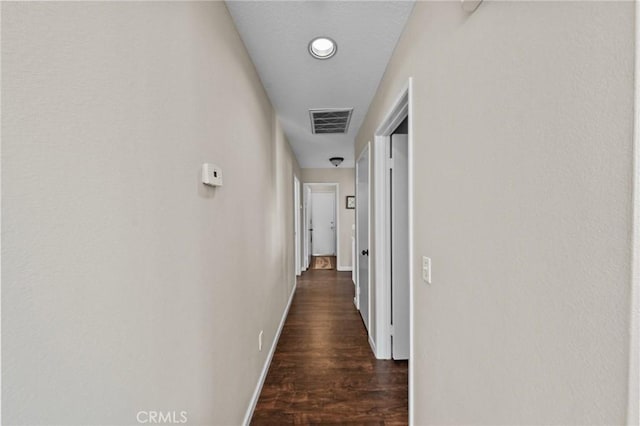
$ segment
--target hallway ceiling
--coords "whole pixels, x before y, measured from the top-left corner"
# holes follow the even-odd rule
[[[413,7],[413,1],[249,1],[227,0],[227,6],[261,79],[301,167],[306,168],[333,168],[328,158],[337,156],[346,158],[340,167],[354,167],[354,140],[361,125],[394,49]],[[309,109],[353,108],[353,113],[347,134],[313,134],[311,130]],[[317,36],[326,36],[336,41],[338,48],[335,57],[325,60],[314,59],[308,52],[308,43]]]

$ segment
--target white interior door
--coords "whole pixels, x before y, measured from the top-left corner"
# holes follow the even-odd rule
[[[305,185],[303,193],[303,221],[304,225],[303,262],[303,267],[306,271],[310,265],[311,257],[311,189]]]
[[[336,254],[335,215],[335,193],[331,192],[312,192],[312,227],[313,233],[312,254],[316,256],[328,255],[332,256]]]
[[[298,178],[294,176],[294,230],[295,244],[294,242],[295,250],[295,270],[296,276],[301,275],[301,243],[300,220],[300,182]]]
[[[404,360],[409,358],[409,316],[410,312],[409,301],[409,275],[410,271],[409,256],[408,162],[408,135],[394,134],[391,138],[390,154],[393,166],[390,171],[390,187],[391,203],[390,207],[391,229],[391,315],[393,328],[392,343],[392,358],[396,360]]]
[[[356,222],[357,266],[358,270],[357,279],[357,290],[358,307],[366,327],[369,328],[369,181],[370,177],[369,160],[369,149],[367,146],[356,163]]]

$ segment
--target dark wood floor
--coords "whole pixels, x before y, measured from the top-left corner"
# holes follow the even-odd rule
[[[366,331],[353,302],[354,287],[349,272],[337,272],[333,270],[308,270],[298,280],[298,286],[251,423],[255,425],[270,424],[325,424],[329,423],[352,424],[408,424],[408,385],[407,362],[381,361],[375,359],[368,343]]]

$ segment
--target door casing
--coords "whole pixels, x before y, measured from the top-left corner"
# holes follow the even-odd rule
[[[301,275],[301,269],[302,271],[301,262],[301,235],[300,216],[301,212],[300,193],[300,182],[297,176],[294,176],[294,247],[295,252],[294,255],[295,275],[297,276]]]
[[[339,267],[341,238],[340,237],[340,220],[339,213],[340,187],[339,183],[333,182],[306,182],[302,184],[304,194],[307,194],[311,192],[312,187],[317,186],[335,186],[335,196],[336,198],[335,205],[336,247],[336,267]],[[310,241],[312,237],[305,221],[305,228],[303,245],[308,247],[309,255],[311,255],[311,248]],[[311,202],[303,205],[303,217],[307,218],[311,218]],[[308,264],[311,259],[307,259]]]
[[[303,264],[302,266],[305,271],[309,268],[311,259],[311,244],[310,237],[311,215],[310,211],[311,205],[311,190],[308,186],[304,185],[303,188],[303,211],[302,209],[303,217]]]

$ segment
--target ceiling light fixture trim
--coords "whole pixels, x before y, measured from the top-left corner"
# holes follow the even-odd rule
[[[313,38],[308,46],[308,50],[312,57],[321,60],[329,59],[335,55],[337,51],[337,43],[332,39],[328,37],[323,36]]]

